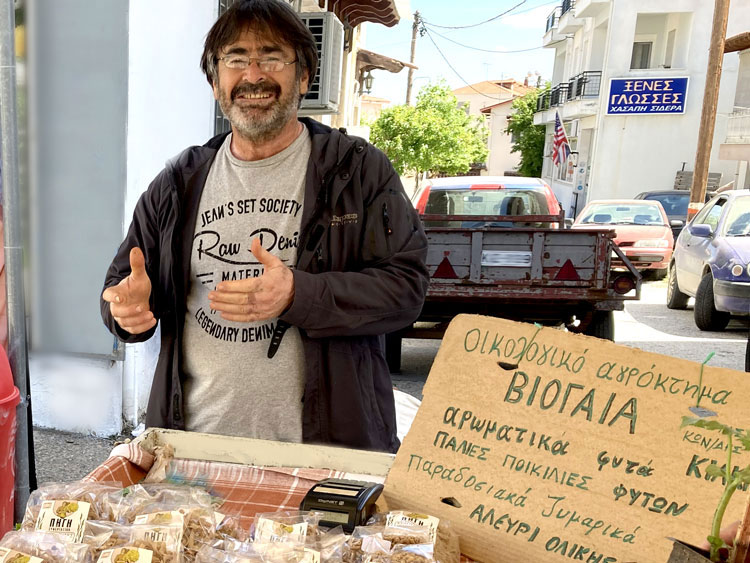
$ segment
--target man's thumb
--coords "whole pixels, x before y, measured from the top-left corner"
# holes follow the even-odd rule
[[[135,247],[131,249],[129,257],[131,269],[131,276],[134,278],[138,278],[142,276],[146,276],[145,262],[145,258],[140,248]]]
[[[252,240],[251,249],[252,254],[265,266],[277,266],[281,261],[275,256],[266,250],[262,245],[259,238],[256,237]]]

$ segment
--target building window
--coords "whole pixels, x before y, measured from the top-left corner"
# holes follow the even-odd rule
[[[665,68],[686,68],[693,16],[693,12],[670,12],[668,13],[638,13],[636,20],[636,24],[631,54],[630,69]]]
[[[630,66],[631,69],[646,69],[650,68],[651,53],[653,45],[653,42],[634,42],[633,47]]]

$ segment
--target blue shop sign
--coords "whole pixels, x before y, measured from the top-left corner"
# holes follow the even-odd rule
[[[607,114],[681,114],[685,112],[686,98],[688,83],[688,77],[679,78],[633,78],[611,79],[607,107]]]

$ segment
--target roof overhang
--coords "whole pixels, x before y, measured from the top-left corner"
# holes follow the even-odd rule
[[[398,73],[405,67],[415,69],[419,68],[416,65],[402,61],[364,49],[359,49],[357,53],[357,73],[364,73],[368,71],[377,69],[382,70],[386,70],[393,73]]]
[[[402,17],[410,17],[409,0],[318,0],[319,5],[322,9],[328,4],[328,11],[332,12],[343,22],[347,22],[352,28],[362,23],[370,22],[392,27],[396,25]]]
[[[734,36],[730,37],[725,40],[724,52],[726,53],[745,50],[746,49],[750,49],[750,31],[748,32],[744,32]]]

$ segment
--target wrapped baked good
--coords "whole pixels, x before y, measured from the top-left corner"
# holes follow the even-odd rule
[[[11,557],[16,557],[16,561],[24,561],[26,557],[40,558],[45,563],[92,563],[89,547],[85,544],[70,542],[63,536],[36,531],[26,531],[21,530],[7,532],[0,542],[0,548],[8,549],[8,554],[15,552]]]
[[[195,559],[195,563],[264,563],[263,558],[259,555],[240,552],[231,552],[216,548],[204,546],[197,553]]]
[[[112,520],[112,515],[109,503],[105,501],[109,494],[121,490],[121,483],[101,483],[80,481],[69,483],[47,483],[32,492],[28,500],[21,529],[25,531],[36,530],[64,535],[74,542],[80,542],[83,536],[85,524],[88,520]]]
[[[368,525],[385,525],[384,536],[396,543],[420,543],[416,537],[410,540],[398,541],[397,536],[403,531],[420,527],[428,531],[430,535],[429,543],[434,544],[434,557],[438,563],[459,563],[460,557],[459,537],[448,520],[412,511],[394,511],[384,514],[376,514],[368,521]]]
[[[202,488],[164,483],[151,483],[147,484],[138,484],[128,487],[108,496],[107,500],[110,504],[113,517],[110,519],[123,523],[132,523],[138,515],[151,513],[163,510],[172,510],[178,507],[195,505],[213,509],[221,501],[212,497],[206,490]]]

